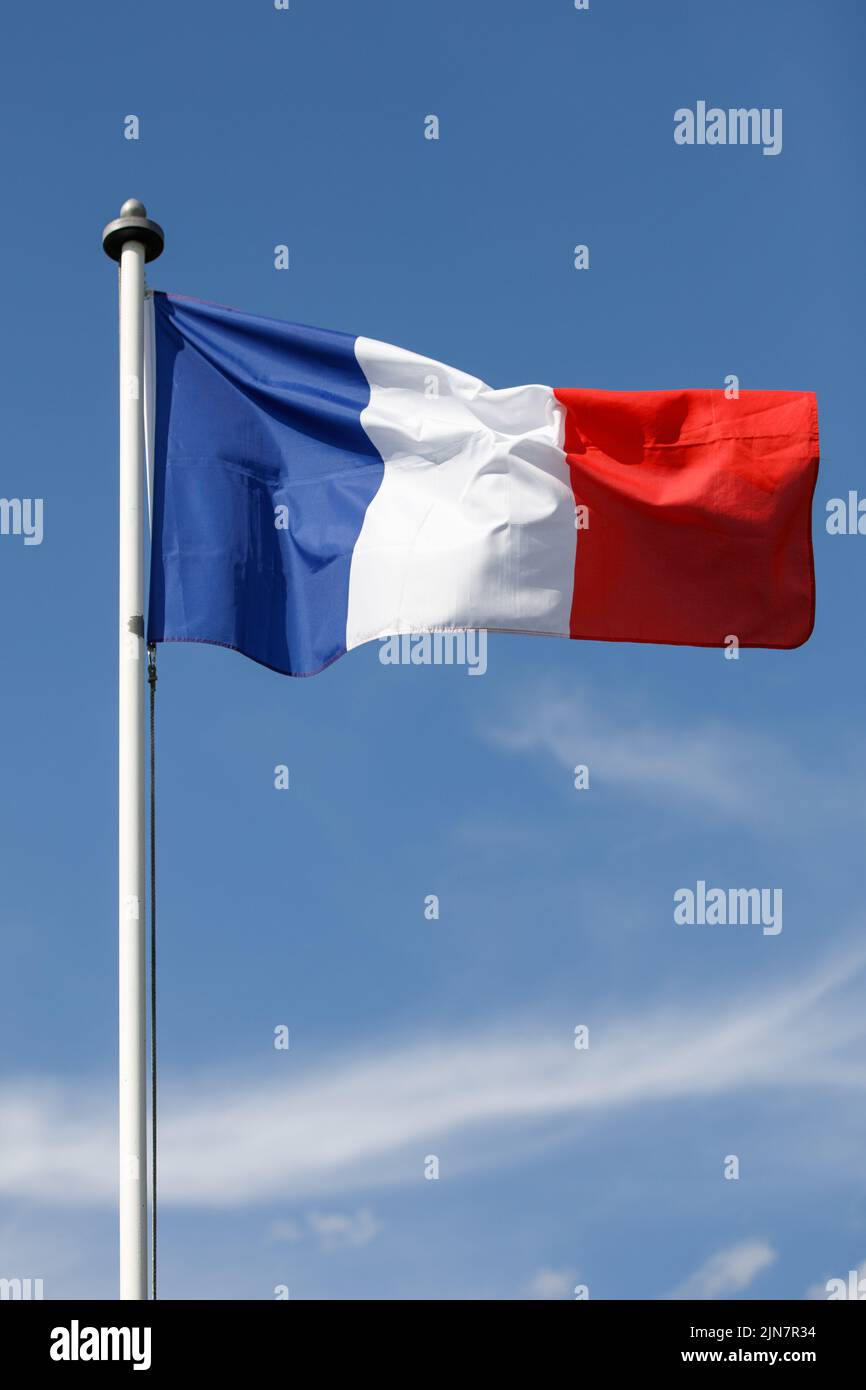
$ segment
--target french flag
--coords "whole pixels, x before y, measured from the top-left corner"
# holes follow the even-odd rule
[[[813,393],[745,390],[730,399],[724,390],[616,392],[528,385],[497,389],[453,367],[373,339],[291,324],[156,291],[147,300],[144,395],[152,522],[149,642],[196,641],[224,645],[284,674],[313,675],[361,643],[396,634],[479,629],[598,640],[720,646],[796,647],[808,638],[815,620],[811,506],[818,465],[817,406]]]

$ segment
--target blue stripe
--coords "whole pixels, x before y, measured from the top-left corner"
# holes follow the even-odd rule
[[[369,399],[369,386],[354,354],[354,336],[280,322],[162,293],[155,293],[156,405],[152,544],[148,639],[152,641],[202,641],[228,646],[284,674],[313,674],[345,652],[350,560],[366,511],[382,480],[384,464],[359,423]],[[288,529],[276,526],[280,507],[288,507]]]

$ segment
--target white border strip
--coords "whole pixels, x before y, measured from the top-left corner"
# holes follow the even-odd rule
[[[155,408],[156,386],[155,337],[153,291],[147,291],[145,296],[143,326],[143,421],[149,524],[152,529],[153,487],[155,438]]]

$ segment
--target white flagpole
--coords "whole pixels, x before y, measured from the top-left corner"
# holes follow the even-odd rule
[[[139,201],[131,199],[122,205],[120,218],[110,223],[103,232],[103,250],[119,264],[120,325],[119,330],[120,507],[119,522],[119,1037],[119,1243],[121,1299],[147,1299],[146,1018],[145,941],[145,838],[144,697],[145,691],[143,498],[144,494],[143,357],[144,264],[162,253],[164,234]]]

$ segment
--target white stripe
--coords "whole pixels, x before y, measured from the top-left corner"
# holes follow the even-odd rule
[[[357,338],[354,351],[372,392],[360,422],[384,460],[384,479],[368,510],[353,554],[348,595],[347,648],[389,634],[461,628],[484,628],[568,636],[572,598],[576,539],[574,499],[563,445],[564,413],[551,388],[536,384],[495,391],[479,380],[440,363],[375,340]]]

